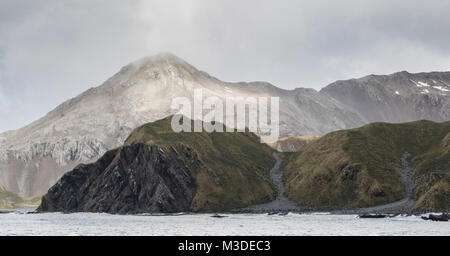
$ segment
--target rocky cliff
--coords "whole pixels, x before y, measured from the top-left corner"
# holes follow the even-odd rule
[[[197,155],[190,148],[182,147],[178,150],[172,147],[165,148],[141,144],[136,144],[109,151],[93,164],[80,164],[72,171],[64,175],[58,183],[50,189],[47,195],[43,199],[38,211],[89,212],[127,213],[158,212],[181,212],[191,210],[191,204],[197,189],[196,178],[202,167]]]

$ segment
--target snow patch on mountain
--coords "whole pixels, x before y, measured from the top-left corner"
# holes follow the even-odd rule
[[[433,86],[433,88],[444,92],[449,92],[450,90],[442,87],[443,86]]]
[[[419,81],[411,80],[410,78],[410,81],[414,83],[417,87],[421,88],[424,87],[430,87],[430,85],[428,83]]]

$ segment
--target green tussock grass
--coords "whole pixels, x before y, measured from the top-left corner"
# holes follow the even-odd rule
[[[0,209],[9,209],[30,208],[37,207],[40,203],[41,198],[39,197],[34,198],[30,199],[25,199],[16,194],[12,192],[7,191],[3,189],[0,189]]]
[[[158,121],[144,125],[134,130],[125,142],[124,146],[139,143],[144,143],[164,147],[172,147],[176,148],[186,147],[190,148],[196,152],[204,166],[197,176],[198,188],[192,204],[192,210],[197,211],[206,211],[229,210],[270,201],[274,198],[275,194],[270,181],[269,172],[275,162],[272,155],[273,150],[265,144],[260,143],[260,139],[254,134],[249,132],[219,132],[207,133],[187,132],[175,133],[171,128],[171,116]],[[191,121],[193,127],[195,121]]]
[[[417,209],[448,209],[450,204],[449,200],[450,148],[450,122],[442,123],[436,123],[428,121],[420,121],[402,124],[373,123],[360,128],[333,132],[310,144],[305,151],[296,153],[288,159],[284,166],[287,193],[290,198],[302,205],[327,209],[341,208],[346,209],[371,206],[392,202],[402,199],[405,195],[404,186],[400,179],[398,171],[401,165],[400,160],[405,151],[412,155],[409,160],[415,171],[415,178],[417,182],[415,193]]]

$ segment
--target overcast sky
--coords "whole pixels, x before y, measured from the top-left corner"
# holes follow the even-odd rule
[[[344,1],[244,0],[237,1],[223,0],[155,0],[83,0],[79,1],[45,0],[0,0],[0,131],[18,128],[44,115],[59,104],[91,87],[99,85],[123,66],[136,59],[162,52],[172,52],[197,67],[225,81],[268,81],[281,88],[310,87],[319,89],[336,80],[359,77],[369,74],[386,74],[404,70],[411,72],[450,70],[450,0],[375,0],[371,1],[357,0]]]

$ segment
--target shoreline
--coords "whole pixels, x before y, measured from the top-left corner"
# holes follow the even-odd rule
[[[104,214],[120,216],[172,216],[195,215],[232,215],[243,214],[266,215],[279,215],[281,216],[289,214],[310,215],[382,215],[386,215],[386,217],[407,216],[420,216],[430,214],[449,214],[450,211],[425,211],[403,212],[370,212],[355,210],[333,210],[329,211],[325,210],[316,210],[312,209],[308,210],[290,210],[268,211],[264,210],[260,211],[250,210],[219,211],[209,212],[187,212],[165,213],[136,213],[122,214],[103,212],[39,212],[33,209],[9,209],[7,210],[0,210],[0,214],[8,214],[12,213],[23,214],[43,214],[50,213],[73,214],[81,213]]]

